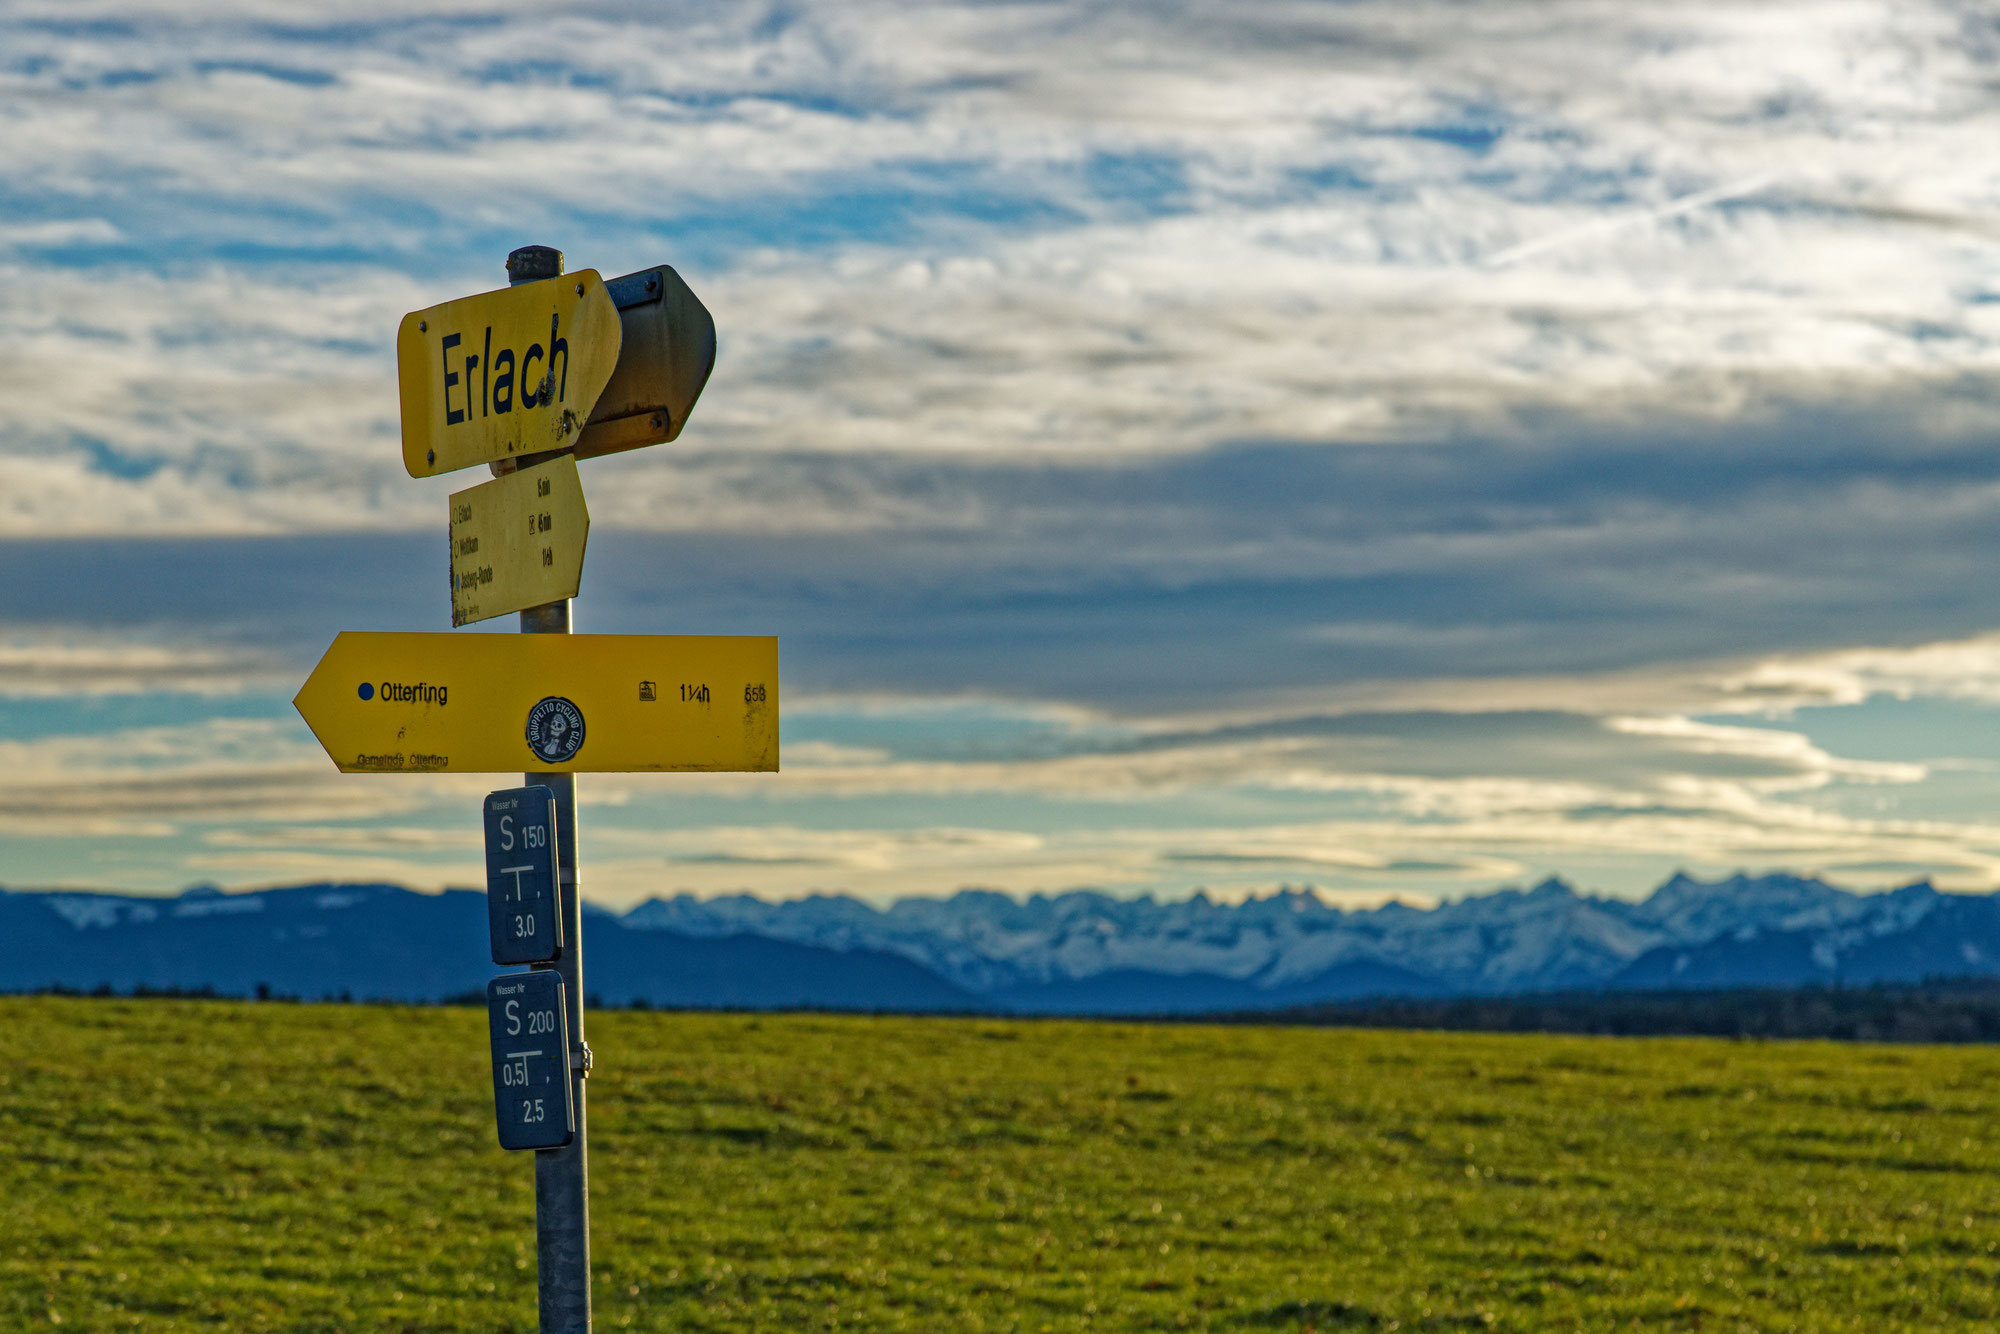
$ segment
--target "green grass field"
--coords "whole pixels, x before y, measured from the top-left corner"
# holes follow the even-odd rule
[[[596,1316],[602,1330],[1602,1330],[1610,1328],[1935,1330],[1982,1327],[2000,1317],[2000,1053],[1993,1050],[910,1019],[593,1014],[591,1157]],[[376,1331],[531,1330],[535,1322],[531,1162],[494,1146],[483,1012],[473,1010],[13,998],[0,1012],[0,1328]]]

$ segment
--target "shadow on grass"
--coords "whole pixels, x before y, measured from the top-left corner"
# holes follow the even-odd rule
[[[1370,1309],[1341,1301],[1288,1301],[1250,1315],[1244,1323],[1249,1325],[1282,1328],[1312,1329],[1320,1331],[1380,1329],[1386,1324],[1384,1318]]]

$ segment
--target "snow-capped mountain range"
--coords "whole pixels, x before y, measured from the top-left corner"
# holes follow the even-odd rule
[[[775,902],[749,896],[654,899],[622,915],[591,908],[584,936],[586,989],[606,1002],[685,1006],[1008,1011],[1030,1013],[1174,1013],[1261,1009],[1369,997],[1917,981],[1932,977],[2000,975],[2000,897],[1943,893],[1922,882],[1883,894],[1852,894],[1813,878],[1741,875],[1709,883],[1677,875],[1641,902],[1583,895],[1557,879],[1429,908],[1340,909],[1307,889],[1244,900],[1120,898],[1085,890],[1020,899],[981,890],[878,907],[844,895]],[[494,969],[487,960],[484,895],[463,890],[428,896],[394,886],[321,884],[229,894],[203,887],[169,899],[90,893],[0,891],[0,992],[47,988],[213,988],[220,993],[434,1000],[479,990]]]
[[[1642,901],[1584,896],[1558,879],[1423,909],[1394,902],[1374,909],[1342,910],[1305,889],[1231,903],[1196,895],[1188,899],[1119,898],[1085,890],[1019,900],[999,893],[968,890],[943,899],[904,899],[882,910],[845,895],[775,902],[750,896],[654,898],[623,915],[624,926],[694,936],[754,935],[837,950],[870,949],[909,957],[972,993],[1028,1002],[1036,989],[1108,977],[1207,978],[1228,981],[1252,1003],[1260,993],[1289,1002],[1300,991],[1350,992],[1340,979],[1374,980],[1386,991],[1490,993],[1603,986],[1653,951],[1704,947],[1721,938],[1809,933],[1832,974],[1842,951],[1862,941],[1903,932],[1954,899],[1921,882],[1887,894],[1855,895],[1814,879],[1776,875],[1703,882],[1678,874]]]

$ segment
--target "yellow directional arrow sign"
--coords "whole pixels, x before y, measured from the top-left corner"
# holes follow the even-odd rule
[[[623,334],[618,310],[597,271],[584,270],[462,298],[407,315],[398,329],[397,350],[404,461],[411,476],[429,476],[487,462],[573,446],[619,360]]]
[[[561,456],[539,466],[506,475],[450,496],[451,591],[454,625],[463,625],[526,608],[577,596],[588,531],[588,516],[574,458]]]
[[[293,702],[338,767],[344,772],[504,772],[775,771],[778,767],[778,640],[774,637],[655,636],[342,632],[323,657]]]

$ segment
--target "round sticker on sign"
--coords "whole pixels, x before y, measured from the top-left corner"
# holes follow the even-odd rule
[[[555,763],[566,762],[576,755],[585,740],[585,724],[581,712],[570,700],[560,697],[546,697],[533,706],[528,715],[525,734],[528,745],[544,761]]]

